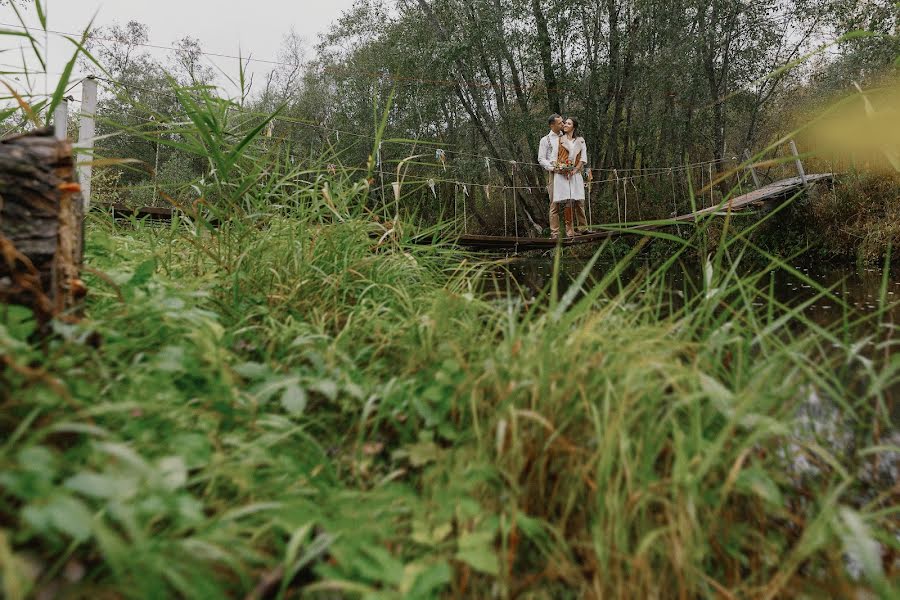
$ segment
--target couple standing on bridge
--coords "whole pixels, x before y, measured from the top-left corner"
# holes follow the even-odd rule
[[[559,214],[562,206],[565,223],[566,237],[572,237],[586,233],[587,219],[584,208],[585,198],[585,186],[581,171],[587,163],[587,150],[584,138],[578,135],[578,120],[572,117],[565,119],[558,114],[552,114],[548,120],[550,131],[540,142],[538,157],[539,164],[549,175],[548,189],[550,200],[549,220],[552,240],[559,237]],[[574,227],[576,219],[578,228]]]

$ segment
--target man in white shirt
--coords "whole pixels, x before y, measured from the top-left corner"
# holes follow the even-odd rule
[[[551,239],[557,239],[559,235],[559,204],[553,201],[553,175],[557,170],[554,163],[558,158],[560,138],[562,134],[563,118],[557,114],[552,114],[548,120],[550,131],[540,142],[538,156],[538,161],[542,168],[548,172],[548,191],[550,202],[549,216]]]

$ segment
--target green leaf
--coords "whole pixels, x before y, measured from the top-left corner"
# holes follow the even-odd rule
[[[408,445],[397,455],[405,454],[410,463],[413,467],[420,467],[432,462],[436,462],[443,454],[442,450],[433,442],[424,440],[417,443]]]
[[[51,527],[51,523],[49,515],[45,510],[45,506],[37,504],[25,505],[21,512],[21,518],[28,526],[36,531],[44,533],[48,531]]]
[[[35,331],[37,325],[31,310],[25,307],[17,305],[12,305],[4,308],[4,312],[6,317],[5,326],[13,338],[20,341],[26,341]]]
[[[245,379],[254,380],[261,379],[271,374],[271,371],[267,365],[255,362],[246,362],[234,366],[233,369],[236,373]]]
[[[430,393],[431,387],[423,392],[423,398],[413,398],[411,403],[416,412],[421,417],[425,420],[428,427],[432,427],[441,421],[441,415],[430,405],[439,401],[433,400],[430,402],[426,401],[431,392]]]
[[[0,121],[4,121],[13,115],[20,110],[20,107],[17,105],[12,107],[0,110]],[[1,29],[0,31],[0,35],[4,35]]]
[[[7,5],[11,7],[15,13],[22,27],[25,31],[24,36],[28,38],[33,51],[40,64],[43,71],[46,71],[46,62],[38,47],[38,43],[36,39],[28,30],[26,22],[18,8],[16,2],[8,2]],[[24,34],[15,34],[19,36]]]
[[[361,548],[362,552],[360,557],[366,559],[354,561],[354,565],[367,577],[373,580],[393,585],[398,585],[402,582],[403,574],[403,564],[384,548],[376,544],[366,544]]]
[[[35,6],[41,26],[46,30],[47,26],[47,19],[46,12],[42,4],[41,0],[35,0]]]
[[[61,102],[68,88],[71,76],[82,50],[83,43],[87,38],[87,31],[85,31],[82,42],[79,42],[72,37],[64,36],[75,45],[76,49],[70,60],[66,64],[61,75],[59,77],[58,84],[51,97],[48,110],[48,114],[52,115],[56,108]]]
[[[157,263],[155,258],[152,258],[141,263],[136,269],[132,276],[127,283],[127,287],[135,288],[144,285],[151,279],[157,268]]]
[[[320,393],[332,401],[336,399],[338,392],[338,385],[332,380],[324,379],[313,383],[310,387],[311,389]]]
[[[291,565],[297,561],[301,549],[307,542],[308,534],[312,530],[314,523],[310,522],[303,525],[294,531],[291,536],[285,551],[284,564]]]
[[[31,38],[31,35],[26,31],[20,31],[4,29],[0,29],[0,35],[9,36],[16,36],[20,37]]]
[[[291,382],[285,387],[281,397],[281,404],[290,415],[299,415],[303,413],[307,404],[307,398],[306,393],[300,385],[295,382]]]
[[[149,465],[140,455],[127,445],[119,443],[109,442],[98,442],[96,445],[97,450],[109,455],[112,459],[120,464],[142,474],[150,473]]]
[[[299,378],[295,376],[285,377],[277,376],[266,380],[254,387],[253,392],[259,402],[265,402],[283,393],[285,389],[291,385],[299,385]]]
[[[429,520],[422,518],[414,519],[412,524],[411,539],[420,544],[435,546],[444,541],[453,532],[453,526],[451,522],[445,522],[434,526]]]
[[[188,477],[185,462],[180,456],[170,456],[160,459],[157,463],[157,468],[163,483],[168,490],[175,490],[184,486],[187,482]]]
[[[83,502],[69,496],[57,496],[44,506],[43,510],[52,526],[59,531],[68,535],[77,541],[85,541],[90,535],[91,529],[92,515]]]
[[[227,165],[229,171],[240,157],[247,146],[259,135],[272,119],[273,119],[283,110],[284,106],[280,107],[249,132],[235,147],[227,157]]]
[[[864,574],[871,580],[881,580],[884,576],[881,555],[878,542],[874,540],[868,527],[858,513],[849,508],[842,507],[839,514],[843,526],[839,528],[842,541],[846,552],[861,564]]]
[[[180,346],[169,345],[161,348],[155,359],[155,366],[157,370],[167,373],[182,373],[185,369],[185,350]]]
[[[411,598],[431,598],[440,597],[439,591],[446,586],[450,584],[452,576],[451,570],[449,566],[446,562],[440,562],[429,567],[418,573],[406,597]]]
[[[199,523],[205,519],[203,504],[195,498],[186,494],[180,496],[177,501],[178,512],[183,520],[193,523]]]
[[[34,446],[23,449],[19,452],[17,458],[21,467],[28,472],[42,475],[46,477],[53,477],[56,471],[56,458],[52,451],[42,446]]]
[[[766,472],[761,469],[755,467],[741,471],[737,479],[735,488],[745,493],[751,493],[759,497],[771,506],[778,507],[783,506],[783,498],[779,488]]]
[[[81,472],[70,478],[64,483],[64,487],[72,491],[89,497],[106,499],[116,497],[121,489],[113,478],[109,476],[91,472]]]
[[[715,378],[700,372],[699,376],[700,384],[703,391],[716,405],[721,410],[730,412],[733,401],[733,394],[729,389]]]
[[[184,459],[185,464],[188,469],[196,469],[207,465],[212,455],[212,448],[210,443],[205,435],[197,433],[180,433],[172,438],[171,443],[171,449]]]
[[[500,567],[499,560],[493,545],[494,534],[489,531],[479,531],[468,533],[464,533],[460,536],[458,544],[459,548],[455,558],[466,563],[476,570],[486,574],[495,576],[499,575]]]

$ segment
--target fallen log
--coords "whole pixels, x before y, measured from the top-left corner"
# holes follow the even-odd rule
[[[83,250],[83,204],[79,187],[75,180],[75,165],[70,142],[56,139],[51,127],[0,140],[0,303],[21,305],[31,309],[39,326],[43,328],[52,318],[71,317],[86,293],[86,289],[80,278]]]

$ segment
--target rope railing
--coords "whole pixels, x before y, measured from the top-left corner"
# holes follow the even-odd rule
[[[402,185],[396,181],[395,199],[399,200],[403,185],[415,191],[428,187],[437,200],[443,194],[437,191],[437,182],[452,185],[454,216],[454,222],[460,225],[459,203],[462,202],[462,215],[461,228],[463,234],[468,234],[469,216],[468,203],[472,198],[471,193],[480,188],[486,201],[491,203],[492,197],[490,190],[499,190],[501,194],[494,194],[493,198],[501,197],[503,211],[503,234],[508,237],[510,233],[509,214],[509,202],[513,203],[513,233],[516,239],[520,239],[518,204],[515,191],[525,189],[532,191],[539,191],[533,187],[512,185],[474,184],[461,182],[453,179],[443,179],[425,178],[407,174],[402,180]],[[632,176],[619,177],[617,172],[614,177],[601,181],[591,181],[586,201],[588,216],[588,229],[595,229],[592,211],[593,201],[590,191],[596,183],[613,183],[618,225],[630,223],[629,216],[629,184],[633,189],[632,200],[638,212],[638,222],[643,222],[637,187]],[[162,187],[188,187],[201,183],[196,180],[177,182],[163,182],[142,186],[122,186],[106,187],[110,191],[133,191],[143,189],[158,189]],[[673,210],[672,217],[679,216],[675,179],[675,170],[671,169],[668,174],[669,186],[672,194]],[[373,174],[390,177],[395,176],[395,172],[377,169]],[[368,173],[368,169],[360,167],[347,167],[349,171]],[[316,184],[316,178],[303,181],[307,184]],[[387,199],[383,195],[382,200],[387,208]],[[606,227],[616,225],[615,223],[605,223]],[[679,237],[681,233],[681,227],[677,224]],[[711,197],[710,206],[714,206],[715,202]],[[622,196],[618,195],[620,183]],[[517,173],[517,165],[512,172]],[[329,171],[333,176],[337,173]]]
[[[617,183],[626,180],[633,184],[635,180],[667,175],[700,167],[709,166],[711,170],[713,164],[731,162],[730,158],[723,160],[712,160],[689,164],[681,167],[670,167],[664,170],[651,171],[619,177],[617,169],[612,170],[612,177],[601,179],[592,179],[589,185],[595,185],[607,183]],[[434,183],[450,184],[472,188],[484,188],[519,191],[524,191],[532,193],[543,188],[543,184],[512,184],[514,185],[495,183],[484,180],[478,181],[439,177],[429,177],[415,181],[419,183],[426,183],[430,181]],[[378,150],[376,158],[376,164],[390,164],[409,163],[404,159],[398,159],[394,161],[382,159]],[[379,169],[375,169],[373,173],[381,178],[386,177],[390,178],[396,176],[396,172]],[[418,162],[414,165],[441,168],[440,164]],[[342,166],[342,170],[367,171],[364,167],[350,167]],[[403,177],[403,182],[411,183],[409,174]],[[123,131],[122,135],[136,136]],[[157,123],[156,121],[146,120],[147,123]],[[522,164],[529,165],[532,163],[517,163],[517,166]]]
[[[264,118],[271,118],[272,121],[292,124],[346,136],[376,141],[386,144],[416,148],[422,145],[427,145],[440,150],[445,154],[473,159],[477,162],[482,162],[508,165],[512,162],[521,165],[544,169],[539,163],[527,161],[511,161],[507,159],[450,149],[444,149],[449,145],[439,140],[420,140],[412,141],[378,137],[371,134],[362,134],[296,118],[277,115],[273,117],[269,114],[247,111],[243,111],[243,115]],[[722,158],[682,165],[618,168],[587,167],[588,171],[599,174],[616,172],[623,173],[635,172],[637,177],[641,177],[665,173],[672,169],[683,170],[698,166],[732,161],[732,159]],[[162,91],[117,81],[112,79],[97,77],[98,81],[111,84],[177,99],[175,95]],[[287,138],[270,137],[266,138],[286,141],[294,141]]]
[[[300,119],[241,110],[243,116],[258,117],[320,130],[336,136],[339,142],[341,135],[356,139],[377,141],[374,170],[362,167],[341,167],[342,171],[363,172],[377,179],[383,206],[386,211],[390,202],[385,192],[387,181],[394,192],[394,200],[399,200],[402,188],[406,186],[417,191],[428,187],[436,199],[446,193],[442,190],[439,194],[436,186],[453,186],[454,221],[459,221],[459,201],[462,200],[462,228],[467,234],[469,217],[468,203],[472,198],[471,193],[481,188],[486,203],[496,205],[499,197],[501,202],[504,236],[510,233],[510,211],[514,236],[519,237],[519,193],[544,195],[543,168],[536,162],[514,161],[474,153],[441,148],[443,142],[431,140],[380,139],[374,135],[343,130],[320,123],[313,123]],[[733,158],[720,158],[679,165],[624,168],[585,168],[587,183],[586,207],[589,227],[593,227],[593,190],[610,183],[615,198],[618,223],[629,223],[629,200],[638,213],[638,220],[642,219],[638,182],[654,178],[668,177],[672,195],[674,214],[679,213],[674,174],[681,173],[690,180],[696,168],[699,173],[702,204],[707,204],[705,193],[709,189],[709,204],[714,206],[713,187],[713,169],[718,165],[739,161]],[[421,174],[420,168],[448,170],[447,156],[461,157],[484,162],[489,177],[479,180],[441,176],[436,177]],[[436,149],[436,162],[412,161],[407,157],[394,159],[386,158],[383,151],[386,145],[418,149],[424,146]],[[164,132],[177,135],[179,126],[190,126],[190,121],[171,123],[161,118],[157,120],[125,112],[146,124],[169,129],[129,132],[122,135],[146,136]],[[120,90],[136,89],[176,99],[178,95],[105,78],[97,78],[104,88],[117,95]],[[147,186],[127,186],[107,187],[111,192],[197,184],[193,182],[155,182]],[[520,174],[522,168],[539,167],[542,174],[536,183],[530,183]],[[499,184],[491,176],[491,165],[504,164],[505,170],[496,171],[508,180]],[[414,171],[405,170],[402,176],[383,167],[406,162]],[[274,136],[270,134],[259,137],[264,142],[296,142],[290,137]],[[687,190],[693,189],[687,181]],[[629,198],[629,185],[633,191]],[[292,163],[296,155],[291,154]],[[707,172],[709,184],[705,182]]]

